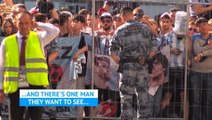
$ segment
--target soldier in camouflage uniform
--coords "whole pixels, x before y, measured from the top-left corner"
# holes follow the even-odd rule
[[[120,12],[121,16],[125,23],[116,30],[114,34],[111,49],[111,55],[114,60],[122,66],[123,70],[123,78],[120,83],[121,103],[121,119],[128,120],[132,120],[137,117],[142,120],[146,118],[149,118],[153,116],[153,112],[152,107],[153,102],[151,102],[153,97],[147,92],[148,88],[148,83],[149,79],[148,74],[148,66],[144,60],[154,56],[156,48],[151,36],[150,31],[146,25],[142,23],[133,20],[133,16],[132,9],[128,7],[123,7]],[[132,106],[133,94],[136,94],[138,99],[138,105],[137,110],[138,114],[134,114],[137,112]]]

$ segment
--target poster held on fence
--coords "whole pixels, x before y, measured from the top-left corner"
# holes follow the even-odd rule
[[[78,49],[78,44],[79,46],[81,36],[75,36],[73,37],[65,37],[57,39],[58,57],[51,63],[50,64],[50,81],[54,84],[56,89],[75,89],[76,87],[76,81],[77,80],[73,79],[73,72],[71,68],[71,59]],[[76,116],[77,116],[77,111],[76,107],[62,106],[60,107],[45,107],[44,113],[43,115],[44,117],[55,118],[70,118]],[[54,70],[55,72],[55,73],[53,72]]]
[[[106,55],[102,55],[96,54],[94,60],[94,88],[98,89],[99,93],[99,103],[98,107],[95,108],[94,112],[95,112],[97,117],[117,117],[119,113],[120,105],[119,86],[119,84],[121,77],[120,73],[117,73],[118,65],[110,56]]]

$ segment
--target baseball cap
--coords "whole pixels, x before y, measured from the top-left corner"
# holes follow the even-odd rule
[[[201,23],[208,23],[208,20],[205,18],[201,17],[197,19],[195,23],[197,25],[199,25]]]
[[[163,18],[167,19],[171,19],[171,17],[169,13],[167,12],[163,13],[160,17],[160,19],[164,19]]]
[[[101,14],[100,19],[105,18],[111,18],[112,20],[112,16],[109,12],[105,12]]]

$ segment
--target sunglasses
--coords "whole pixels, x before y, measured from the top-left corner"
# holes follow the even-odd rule
[[[193,28],[190,28],[188,29],[189,31],[198,32],[198,30]]]
[[[102,20],[102,23],[111,23],[111,20]]]
[[[140,13],[135,13],[134,16],[137,17],[142,18],[144,14],[139,12]]]

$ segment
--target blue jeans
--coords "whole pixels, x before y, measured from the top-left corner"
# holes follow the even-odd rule
[[[212,73],[203,73],[192,71],[190,73],[189,85],[188,83],[189,89],[189,120],[211,120],[212,118]]]

